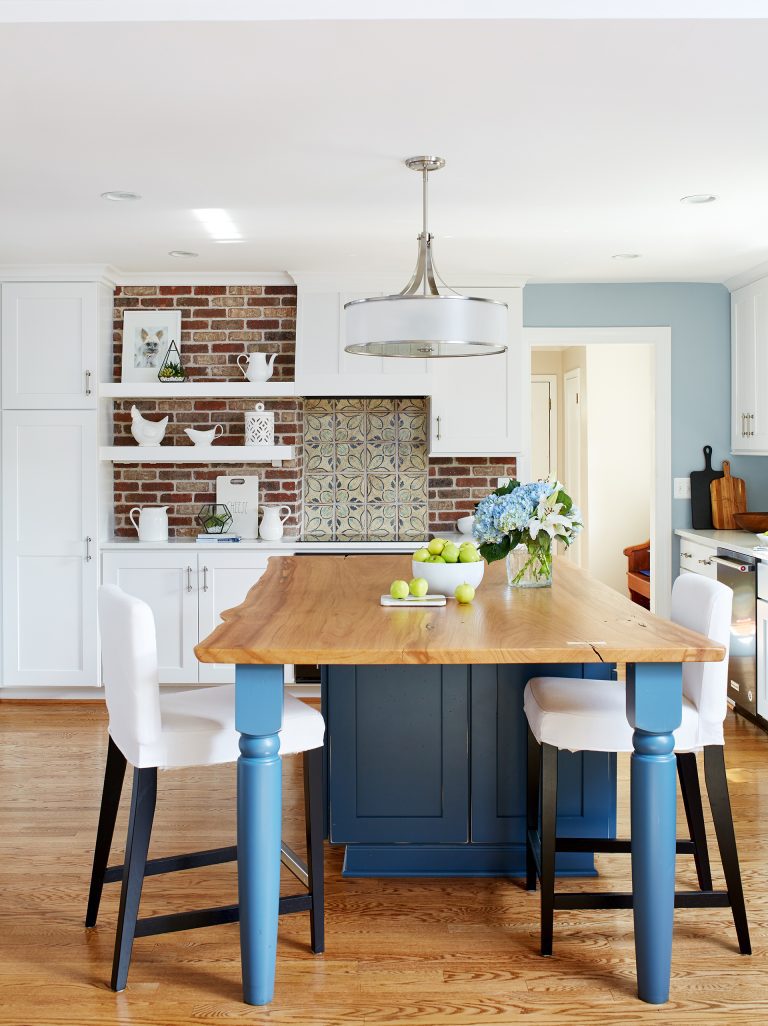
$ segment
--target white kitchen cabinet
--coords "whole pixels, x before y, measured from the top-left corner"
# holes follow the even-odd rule
[[[735,291],[731,295],[732,397],[732,451],[736,454],[768,454],[768,277]]]
[[[21,686],[98,686],[100,682],[96,620],[96,592],[98,580],[96,418],[95,412],[60,410],[12,410],[3,412],[2,478],[3,622],[3,684]]]
[[[506,455],[518,453],[523,449],[524,418],[528,416],[530,368],[524,358],[522,336],[522,288],[497,288],[457,287],[463,294],[507,302],[508,308],[508,350],[502,355],[431,360],[429,392],[431,396],[430,453],[434,455]]]
[[[365,396],[386,395],[419,396],[428,394],[428,361],[401,358],[381,358],[348,354],[343,351],[346,344],[344,304],[351,300],[385,294],[381,291],[348,291],[327,289],[320,291],[304,287],[299,283],[297,305],[296,390],[301,396]]]
[[[196,553],[185,552],[171,553],[152,550],[140,550],[129,553],[107,552],[103,554],[102,577],[104,583],[115,584],[130,594],[145,601],[151,608],[155,619],[160,677],[160,682],[167,684],[185,684],[198,682],[198,662],[193,651],[198,639],[198,575]]]
[[[717,580],[717,567],[713,558],[716,554],[715,549],[699,543],[693,542],[682,536],[680,542],[680,565],[681,571],[691,572]]]
[[[97,386],[97,352],[104,304],[112,299],[108,289],[96,283],[37,283],[7,283],[2,285],[2,396],[4,409],[95,409]]]
[[[158,549],[108,550],[102,556],[102,578],[104,583],[113,583],[146,602],[155,616],[161,684],[205,684],[234,682],[234,665],[199,663],[194,652],[195,645],[209,634],[220,621],[220,613],[241,603],[249,590],[265,571],[268,557],[263,553],[244,551],[211,551],[206,547],[205,551],[162,551]]]
[[[232,553],[216,551],[198,553],[198,635],[201,640],[208,636],[221,621],[220,613],[242,603],[250,589],[266,570],[267,558],[264,554],[244,552]],[[230,664],[199,663],[198,680],[202,683],[234,683],[235,667]]]

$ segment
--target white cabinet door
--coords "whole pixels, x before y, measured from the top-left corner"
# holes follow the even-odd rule
[[[126,553],[111,551],[103,553],[102,575],[104,583],[116,584],[128,593],[145,601],[152,609],[155,619],[161,684],[193,684],[198,682],[198,663],[193,649],[198,640],[197,625],[198,600],[197,554],[193,552],[168,553],[155,550],[139,550]]]
[[[8,685],[41,686],[96,686],[100,685],[96,619],[96,591],[98,578],[96,477],[97,473],[96,414],[88,411],[4,411],[3,416],[2,517],[3,551],[3,682]]]
[[[250,589],[266,570],[267,557],[261,553],[237,552],[198,552],[199,618],[198,634],[201,640],[208,636],[221,621],[219,613],[242,603]],[[201,683],[234,683],[235,667],[230,664],[199,663],[199,679]]]
[[[735,291],[732,296],[732,452],[737,453],[768,453],[768,278]]]
[[[96,371],[99,285],[92,283],[5,283],[2,288],[2,324],[3,406],[7,409],[90,409],[96,406]]]
[[[456,289],[468,295],[500,300],[508,304],[508,348],[506,353],[493,356],[437,359],[430,361],[430,392],[432,396],[430,428],[430,453],[438,455],[505,455],[519,453],[523,447],[524,418],[528,413],[528,407],[523,398],[528,396],[530,369],[523,357],[522,328],[522,289],[483,289],[468,287]]]
[[[347,354],[344,350],[346,342],[344,304],[350,300],[382,295],[383,291],[316,291],[299,286],[297,308],[296,385],[298,394],[309,396],[365,396],[386,395],[419,396],[429,394],[428,362],[424,360],[370,357]]]

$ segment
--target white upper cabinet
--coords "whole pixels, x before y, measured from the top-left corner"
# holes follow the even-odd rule
[[[3,684],[22,686],[98,686],[100,682],[96,620],[96,592],[98,572],[96,479],[97,475],[95,414],[85,411],[10,411],[3,412],[2,509],[3,599]]]
[[[300,279],[298,285],[296,360],[296,392],[302,396],[393,395],[428,395],[428,369],[426,360],[369,357],[345,353],[344,304],[352,300],[385,294],[382,290],[351,291],[333,290],[329,285],[320,290],[312,286],[302,286]]]
[[[521,452],[524,426],[523,416],[527,414],[530,370],[524,358],[522,336],[522,288],[482,288],[457,286],[457,290],[467,295],[506,302],[508,307],[508,350],[502,355],[436,359],[430,362],[431,419],[430,424],[430,453],[442,455],[507,455]]]
[[[732,423],[732,451],[736,454],[768,454],[768,279],[763,279],[733,292],[731,299],[732,391],[731,419]]]
[[[2,394],[4,409],[90,409],[96,406],[97,378],[96,370],[99,324],[99,302],[105,289],[96,283],[8,283],[2,285]]]

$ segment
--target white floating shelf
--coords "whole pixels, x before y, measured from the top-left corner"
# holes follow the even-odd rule
[[[134,445],[101,447],[99,451],[101,460],[116,463],[166,463],[170,464],[189,463],[270,463],[278,465],[285,461],[294,459],[294,446],[277,445],[271,446],[227,446],[215,445],[200,447],[189,445],[143,446]]]
[[[101,398],[125,399],[222,398],[245,399],[288,398],[296,396],[295,382],[290,382],[215,382],[192,382],[176,384],[150,383],[100,383],[99,394]]]

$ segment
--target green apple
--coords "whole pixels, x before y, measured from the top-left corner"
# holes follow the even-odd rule
[[[475,596],[475,588],[465,582],[457,586],[454,593],[456,600],[461,604],[467,604],[472,602]]]
[[[400,600],[406,599],[409,593],[409,587],[408,582],[401,580],[394,580],[390,587],[390,594],[392,598]]]
[[[425,562],[429,559],[430,553],[429,549],[425,548],[421,548],[415,552],[412,557],[413,561],[420,562]]]
[[[444,563],[446,562],[442,555],[433,555],[425,562],[432,563]]]
[[[435,555],[441,554],[445,545],[444,540],[439,538],[432,538],[427,547],[430,554]]]
[[[422,577],[411,579],[409,586],[410,594],[417,598],[423,598],[428,592],[428,581]]]
[[[472,548],[462,548],[459,553],[459,562],[464,563],[478,562],[481,558],[479,552],[472,545]]]
[[[459,560],[460,550],[458,546],[451,542],[447,542],[444,547],[441,554],[446,563],[455,563]]]

